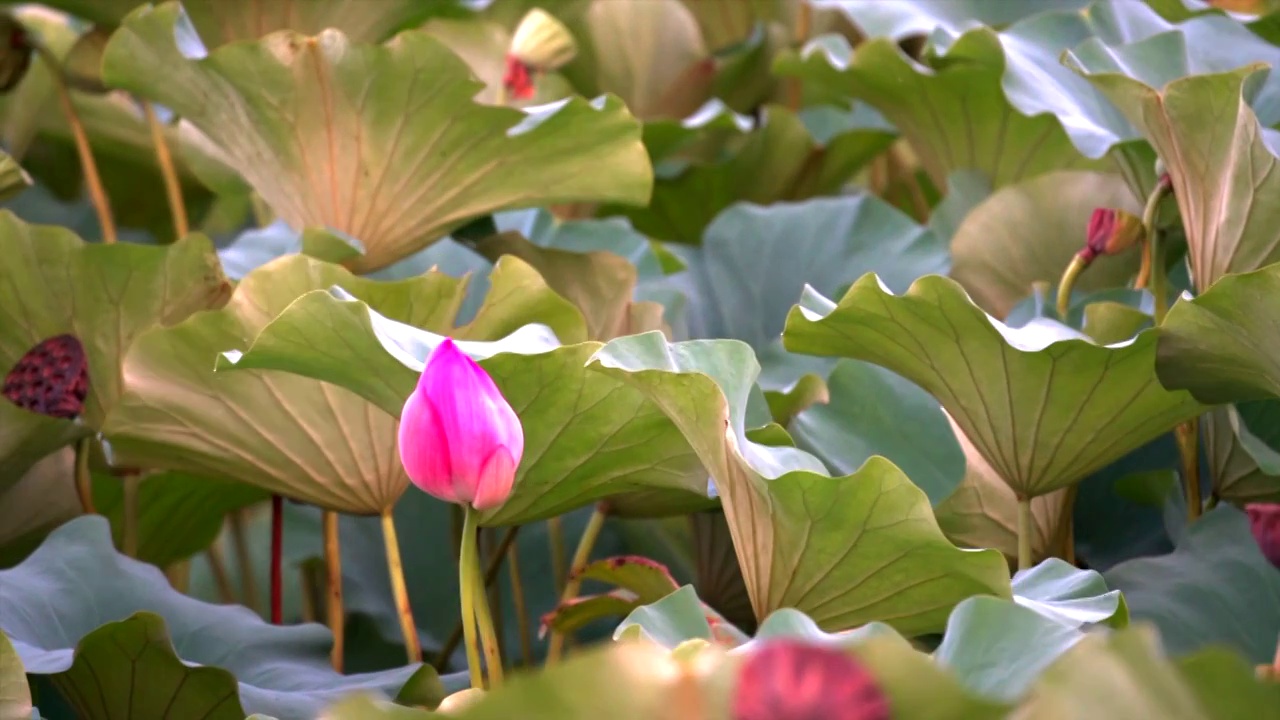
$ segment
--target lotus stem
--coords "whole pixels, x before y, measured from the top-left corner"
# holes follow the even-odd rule
[[[501,563],[507,550],[511,547],[515,540],[519,526],[509,527],[499,544],[497,552],[491,557],[485,571],[485,580],[486,586],[494,582],[501,567]],[[443,671],[447,665],[449,658],[463,638],[464,626],[461,619],[443,646],[433,665],[439,671]],[[462,533],[459,533],[459,541]]]
[[[256,612],[261,612],[260,595],[257,588],[253,565],[253,561],[249,548],[246,525],[246,517],[247,509],[242,508],[231,513],[230,518],[231,539],[236,560],[243,604]]]
[[[232,604],[236,603],[236,598],[219,541],[215,540],[205,551],[205,556],[218,592],[220,603],[225,604]]]
[[[282,624],[283,608],[282,570],[283,550],[283,496],[274,493],[271,502],[271,537],[270,560],[270,610],[271,622],[278,625]]]
[[[492,689],[501,685],[504,681],[500,647],[494,625],[490,603],[485,591],[487,585],[481,571],[479,544],[479,534],[476,530],[478,512],[468,506],[466,510],[469,521],[463,527],[471,529],[469,533],[464,532],[463,548],[470,544],[473,549],[470,561],[462,564],[472,591],[472,611],[476,626],[479,632],[480,648],[484,655],[485,670],[488,680],[487,688]],[[501,561],[504,553],[495,553],[494,557]]]
[[[480,587],[481,592],[487,591],[487,605],[491,614],[499,657],[507,657],[507,651],[503,625],[501,583],[482,581]],[[487,532],[483,529],[478,532],[481,540],[481,558],[489,558],[485,565],[495,561],[501,563],[505,556],[505,552],[499,553],[495,547],[491,553],[490,545],[496,545],[498,541],[496,529],[491,529]]]
[[[78,442],[75,449],[75,480],[77,495],[84,514],[97,514],[93,498],[92,477],[89,463],[91,448],[91,438],[85,437]]]
[[[1089,261],[1080,255],[1076,253],[1064,272],[1058,284],[1056,307],[1060,322],[1065,323],[1069,312],[1071,295],[1074,284],[1079,275],[1088,267]]]
[[[484,689],[485,685],[481,660],[481,651],[477,637],[476,606],[478,602],[476,585],[472,580],[471,566],[478,564],[476,540],[477,518],[473,510],[468,506],[464,511],[464,524],[459,559],[459,577],[460,607],[469,675],[472,688]]]
[[[117,233],[111,209],[84,126],[75,109],[69,88],[60,63],[45,46],[37,44],[35,51],[48,66],[61,109],[71,131],[77,150],[89,195],[98,217],[101,230],[103,243],[110,244],[117,242]]]
[[[1032,527],[1033,523],[1030,497],[1019,495],[1017,499],[1018,507],[1017,526],[1018,548],[1018,571],[1030,570],[1033,566],[1032,545]]]
[[[1182,477],[1187,505],[1187,515],[1190,522],[1197,520],[1203,512],[1203,502],[1200,485],[1198,446],[1198,417],[1178,425],[1174,431],[1181,461]]]
[[[1160,244],[1160,235],[1156,220],[1160,202],[1172,189],[1168,175],[1163,175],[1158,181],[1149,197],[1144,208],[1142,219],[1146,237],[1146,245],[1150,258],[1150,290],[1154,298],[1154,321],[1156,325],[1162,324],[1168,309],[1167,302],[1167,275]]]
[[[345,616],[339,535],[339,518],[337,512],[325,510],[322,515],[322,529],[324,541],[324,553],[326,565],[326,582],[327,586],[326,609],[327,623],[334,637],[334,642],[331,652],[331,663],[335,671],[342,673],[344,662],[345,628]]]
[[[1145,236],[1142,243],[1141,262],[1140,267],[1134,282],[1134,289],[1140,290],[1146,288],[1150,281],[1152,263],[1150,242]]]
[[[165,570],[165,575],[171,586],[177,591],[184,594],[188,592],[190,583],[190,574],[191,566],[190,559],[188,558],[171,564]]]
[[[325,602],[323,595],[325,591],[322,586],[327,583],[322,576],[326,571],[323,560],[318,565],[310,560],[299,564],[298,571],[301,588],[301,618],[303,623],[312,623],[317,622],[318,610]]]
[[[590,556],[608,515],[608,503],[600,502],[596,506],[581,537],[573,558],[569,576],[561,595],[561,603],[569,602],[577,595],[581,584],[580,574],[589,562]],[[548,665],[560,661],[566,636],[553,627],[546,661]]]
[[[518,546],[512,544],[506,552],[512,588],[512,596],[514,608],[517,618],[522,662],[524,666],[529,667],[533,665],[532,634],[529,621],[518,556]]]
[[[381,519],[387,562],[392,588],[394,601],[405,642],[407,659],[410,664],[421,662],[421,649],[408,593],[392,510],[389,506],[381,512]]]
[[[794,35],[794,42],[798,45],[802,45],[808,37],[811,31],[812,11],[808,2],[801,2],[797,11],[797,20]],[[787,107],[794,112],[801,108],[803,100],[803,84],[800,77],[793,77],[789,79],[787,90],[788,94]]]
[[[123,487],[123,506],[122,551],[128,557],[137,559],[139,544],[139,496],[141,480],[141,475],[133,470],[123,474],[121,480]]]
[[[563,529],[563,524],[561,516],[555,516],[547,520],[548,537],[550,548],[552,573],[557,594],[563,594],[566,582],[566,569],[564,564],[565,552],[565,547]]]
[[[157,160],[165,186],[166,193],[174,224],[175,240],[185,237],[189,231],[189,222],[180,182],[169,146],[164,135],[164,128],[151,103],[141,101],[143,112],[149,126]]]
[[[1061,521],[1064,532],[1062,554],[1062,558],[1071,565],[1076,565],[1075,548],[1074,521],[1074,506],[1077,500],[1079,488],[1078,483],[1070,486],[1067,490],[1065,496]]]

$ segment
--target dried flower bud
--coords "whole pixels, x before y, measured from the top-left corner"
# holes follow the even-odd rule
[[[0,93],[7,92],[13,88],[22,80],[30,66],[34,47],[23,26],[14,18],[6,14],[0,14],[0,66]]]
[[[1091,216],[1087,230],[1086,245],[1078,254],[1087,264],[1100,255],[1115,255],[1140,243],[1145,235],[1144,227],[1141,218],[1122,210],[1110,208],[1097,208]]]
[[[1255,503],[1246,505],[1245,509],[1250,523],[1252,533],[1256,542],[1264,557],[1276,568],[1280,570],[1280,503]]]
[[[2,394],[16,405],[29,411],[63,419],[71,419],[82,414],[88,390],[88,374],[87,361],[83,346],[75,336],[67,334],[46,339],[23,355],[5,377]]]
[[[749,656],[741,670],[734,695],[732,719],[737,720],[888,720],[891,716],[888,700],[871,673],[847,653],[835,648],[786,639],[768,642]]]
[[[561,21],[540,8],[532,8],[522,19],[515,31],[510,44],[508,55],[529,69],[544,72],[557,70],[573,60],[578,50],[573,35]]]

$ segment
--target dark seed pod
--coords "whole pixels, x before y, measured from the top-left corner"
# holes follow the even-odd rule
[[[0,93],[8,92],[22,80],[30,66],[34,47],[24,28],[16,19],[6,14],[0,14]]]
[[[890,720],[891,714],[888,699],[869,670],[848,654],[835,648],[789,640],[775,640],[767,643],[750,655],[740,671],[733,702],[733,720]]]
[[[23,355],[4,378],[3,395],[17,405],[29,411],[59,418],[71,419],[82,414],[88,391],[88,367],[83,345],[74,335],[66,334],[46,339]]]

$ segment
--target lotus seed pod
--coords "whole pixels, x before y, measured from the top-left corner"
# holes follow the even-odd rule
[[[530,69],[542,72],[548,72],[556,70],[573,60],[577,52],[577,47],[573,36],[567,27],[559,20],[540,8],[532,8],[523,18],[517,27],[510,45],[509,56]]]
[[[11,402],[29,411],[63,419],[75,418],[83,413],[89,383],[87,361],[83,346],[74,335],[66,334],[46,339],[24,354],[4,378],[3,394]]]

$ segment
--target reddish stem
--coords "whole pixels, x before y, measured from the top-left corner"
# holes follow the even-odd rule
[[[278,625],[282,623],[282,565],[283,543],[283,497],[277,494],[272,496],[271,536],[270,593],[271,622]]]

